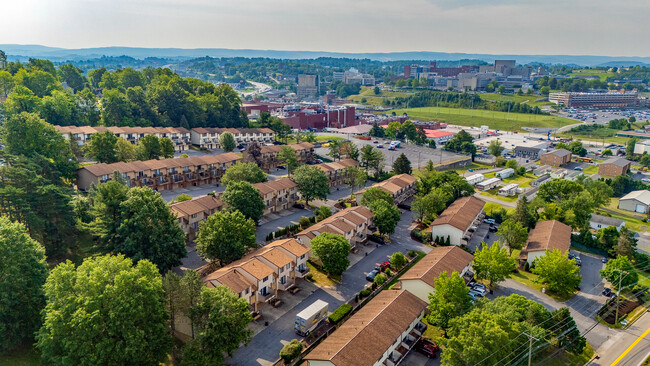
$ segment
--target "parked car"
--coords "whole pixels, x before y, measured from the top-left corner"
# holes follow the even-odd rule
[[[383,148],[383,144],[379,144],[375,147],[379,148]]]
[[[607,257],[603,257],[601,260],[602,263],[608,263],[608,259]]]
[[[493,225],[497,223],[496,222],[494,219],[484,219],[483,222],[486,223]]]
[[[385,240],[381,236],[373,234],[372,234],[368,236],[368,238],[369,240],[380,244],[385,244]]]
[[[580,266],[581,266],[582,262],[580,257],[578,256],[577,256],[574,258],[577,265]]]
[[[496,226],[492,225],[489,228],[489,232],[497,232],[498,230],[498,228]]]
[[[613,293],[611,289],[609,288],[604,288],[603,293],[602,291],[602,295],[609,297],[612,297]]]
[[[376,269],[373,269],[366,277],[367,280],[372,282],[374,279],[379,273],[380,272]]]
[[[385,270],[390,268],[390,262],[387,261],[380,264],[379,265],[379,266],[375,268],[380,270],[378,271],[384,272]]]
[[[574,259],[575,257],[575,255],[571,253],[568,254],[568,259],[571,260],[569,259]]]
[[[296,203],[292,206],[295,208],[304,209],[305,207],[305,205],[301,203]]]
[[[378,140],[374,140],[373,143],[376,144],[380,142]]]
[[[487,294],[487,290],[482,288],[477,287],[470,289],[470,293],[474,293],[481,297],[483,297]]]
[[[388,150],[394,151],[395,150],[395,146],[391,145],[388,147]]]
[[[487,291],[487,286],[481,283],[473,282],[468,285],[471,288],[479,288]]]
[[[435,358],[439,348],[436,344],[426,339],[422,338],[415,345],[416,350],[430,358]]]

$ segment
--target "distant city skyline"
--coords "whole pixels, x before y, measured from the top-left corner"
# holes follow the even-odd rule
[[[344,52],[351,53],[421,51],[506,54],[634,56],[649,57],[650,53],[647,43],[650,27],[647,16],[650,12],[650,3],[646,0],[627,0],[623,7],[606,0],[548,0],[535,2],[528,0],[496,0],[491,2],[478,0],[360,0],[356,1],[332,0],[325,2],[290,0],[190,0],[181,2],[169,0],[115,0],[111,1],[91,0],[25,0],[3,3],[4,32],[0,32],[0,44],[37,44],[55,47],[76,48],[111,46],[201,48],[260,49]]]

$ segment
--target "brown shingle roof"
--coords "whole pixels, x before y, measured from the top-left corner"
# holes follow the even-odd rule
[[[255,287],[254,284],[250,283],[245,277],[238,273],[233,269],[225,269],[221,271],[214,272],[204,278],[205,282],[213,287],[220,284],[224,286],[229,287],[234,292],[238,294],[242,292],[248,288]]]
[[[275,247],[269,248],[263,248],[260,252],[255,255],[260,256],[267,260],[271,263],[278,267],[282,267],[287,265],[287,264],[291,263],[292,259],[280,249]]]
[[[568,150],[564,149],[557,149],[546,153],[549,154],[551,154],[559,157],[563,157],[568,155],[572,153]],[[545,155],[547,155],[546,154],[542,154]]]
[[[435,226],[447,224],[459,229],[459,230],[463,231],[467,230],[473,221],[483,208],[485,204],[485,202],[477,198],[469,196],[471,197],[465,197],[458,199],[454,202],[433,221],[432,226]]]
[[[262,280],[266,277],[274,273],[273,269],[268,266],[259,260],[254,257],[240,264],[239,267],[253,276],[257,279]]]
[[[538,222],[535,228],[530,231],[526,247],[522,250],[522,254],[530,252],[543,251],[557,249],[563,252],[568,251],[570,247],[571,235],[571,227],[556,220],[551,220],[547,221]]]
[[[344,209],[300,232],[298,235],[307,235],[307,234],[315,231],[320,232],[329,232],[339,234],[338,231],[328,226],[332,225],[342,231],[346,233],[359,225],[357,219],[351,220],[349,215],[360,215],[367,220],[373,217],[371,211],[364,207],[357,206]],[[352,225],[346,221],[356,224]],[[338,222],[337,225],[333,223]]]
[[[400,279],[407,280],[419,279],[433,287],[435,286],[435,279],[439,277],[445,270],[449,276],[454,272],[461,273],[463,269],[471,263],[473,259],[473,255],[456,246],[448,246],[446,247],[436,247],[405,273]]]
[[[329,361],[338,366],[348,366],[371,365],[377,362],[388,349],[410,325],[414,321],[422,314],[426,307],[426,303],[407,291],[401,290],[390,290],[381,292],[306,356],[306,360],[320,360]]]
[[[310,250],[309,248],[299,243],[296,239],[290,238],[291,239],[278,240],[271,243],[266,246],[269,247],[281,247],[297,257],[299,257],[309,252]]]

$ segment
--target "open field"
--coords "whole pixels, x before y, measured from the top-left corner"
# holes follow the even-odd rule
[[[355,95],[348,96],[347,98],[357,103],[361,103],[361,102],[364,97],[367,101],[363,104],[370,105],[382,106],[385,98],[391,101],[398,97],[407,97],[414,94],[413,92],[402,92],[388,91],[382,90],[379,95],[374,95],[374,87],[362,87],[360,93]]]
[[[549,115],[537,115],[533,114],[511,113],[494,111],[482,110],[474,110],[458,108],[434,107],[421,107],[423,108],[397,109],[390,111],[399,114],[407,113],[412,118],[428,121],[439,121],[457,125],[480,127],[487,124],[491,129],[504,130],[515,130],[522,131],[522,127],[558,128],[566,125],[575,124],[575,120]]]
[[[617,74],[614,73],[601,70],[593,70],[587,69],[585,70],[574,70],[569,76],[573,77],[584,76],[597,76],[599,77],[601,81],[606,81],[607,78],[616,76]]]
[[[615,136],[608,137],[602,136],[598,136],[594,134],[581,134],[570,132],[563,132],[558,134],[553,134],[554,137],[567,138],[572,138],[575,140],[579,139],[582,140],[597,142],[613,143],[625,145],[630,138]]]
[[[531,106],[536,106],[541,107],[549,105],[552,105],[552,103],[548,102],[548,98],[544,97],[540,95],[528,95],[506,94],[486,93],[478,94],[482,99],[492,101],[499,101],[506,102],[511,101],[515,103],[527,104]],[[541,100],[547,100],[538,102],[541,99]]]

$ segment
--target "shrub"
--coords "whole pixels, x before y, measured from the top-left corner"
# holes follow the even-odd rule
[[[393,253],[390,259],[391,267],[392,265],[395,269],[399,269],[403,267],[408,261],[404,254],[400,252],[396,252],[394,253]]]
[[[280,357],[285,363],[289,363],[297,357],[299,356],[303,348],[302,344],[298,339],[294,339],[284,346],[280,352]]]
[[[386,268],[384,272],[387,275],[385,276],[391,277],[392,275],[392,273],[389,268]]]
[[[383,285],[386,281],[387,279],[386,275],[382,274],[377,274],[374,279],[373,284],[374,285],[379,286]]]
[[[330,315],[328,317],[328,321],[332,324],[337,324],[347,315],[352,311],[352,306],[349,304],[343,304],[338,308]]]
[[[407,253],[408,256],[412,258],[416,256],[416,254],[417,254],[415,250],[409,250]]]
[[[378,286],[377,283],[373,281],[372,285],[371,286],[372,290],[375,290],[377,287]]]
[[[313,281],[313,274],[310,273],[305,276],[307,280],[314,282]]]
[[[298,221],[299,224],[302,229],[307,228],[311,223],[310,219],[306,217],[301,217]]]
[[[524,270],[528,272],[530,272],[530,264],[526,261],[524,265]]]
[[[367,297],[370,295],[371,291],[370,289],[365,289],[361,291],[360,290],[359,297],[361,299]]]

